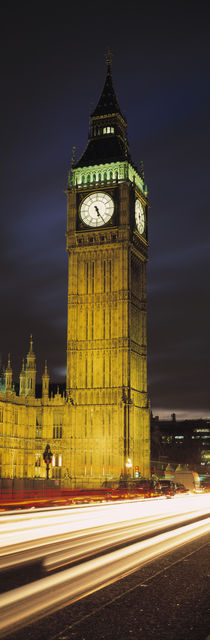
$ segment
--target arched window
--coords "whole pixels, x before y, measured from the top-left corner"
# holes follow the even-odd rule
[[[113,179],[113,173],[114,172],[110,171],[110,181],[114,180]]]
[[[93,182],[96,182],[96,174],[94,172],[93,177]]]
[[[104,172],[104,182],[108,181],[107,180],[107,172]]]
[[[115,174],[115,179],[117,182],[118,178],[118,171],[116,171]]]
[[[85,182],[85,177],[86,176],[82,175],[82,184],[86,183]]]
[[[101,173],[99,173],[98,176],[98,181],[101,182]]]
[[[87,183],[90,183],[90,174],[88,174],[87,177]]]

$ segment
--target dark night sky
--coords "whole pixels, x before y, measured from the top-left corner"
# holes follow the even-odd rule
[[[33,334],[39,377],[47,357],[51,381],[64,381],[66,354],[67,261],[65,247],[66,205],[65,187],[74,144],[79,158],[87,143],[89,112],[96,104],[103,87],[106,69],[104,55],[108,46],[113,50],[113,82],[121,109],[128,121],[128,135],[132,157],[137,164],[143,158],[151,208],[149,214],[148,315],[149,373],[149,390],[153,413],[169,417],[173,410],[180,417],[210,417],[210,312],[209,293],[210,271],[210,198],[209,71],[210,53],[207,2],[130,2],[125,6],[119,1],[104,3],[57,3],[53,9],[53,4],[8,3],[1,11],[1,115],[0,128],[1,170],[0,174],[1,240],[0,324],[1,332],[0,365],[6,365],[9,351],[16,381],[29,345],[29,334]]]

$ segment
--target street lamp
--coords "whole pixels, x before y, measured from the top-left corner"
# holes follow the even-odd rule
[[[46,476],[48,480],[49,478],[49,467],[52,461],[52,453],[50,449],[50,445],[48,444],[47,443],[45,450],[43,454],[43,458],[45,462],[46,466]]]
[[[128,469],[132,467],[131,459],[129,458],[130,448],[130,406],[132,403],[132,401],[130,397],[130,388],[128,388],[127,394],[124,386],[123,384],[122,393],[122,401],[124,405],[124,474],[127,475],[127,473]]]

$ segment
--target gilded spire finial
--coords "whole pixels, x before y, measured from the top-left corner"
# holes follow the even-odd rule
[[[31,332],[30,337],[30,343],[29,354],[31,354],[32,356],[33,352],[33,337]]]
[[[106,62],[108,67],[111,66],[112,62],[112,59],[113,55],[111,50],[108,46],[107,51],[105,55]]]

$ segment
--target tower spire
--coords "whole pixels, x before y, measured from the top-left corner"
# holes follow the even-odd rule
[[[49,376],[47,366],[47,362],[45,359],[45,365],[44,372],[42,376],[42,396],[43,400],[47,400],[49,397]]]
[[[10,359],[10,354],[8,354],[8,362],[7,367],[5,373],[5,379],[6,387],[6,391],[11,392],[12,388],[12,371]]]
[[[19,394],[20,396],[24,396],[25,395],[26,377],[24,361],[24,357],[22,360],[22,371],[21,369],[19,380],[20,380],[19,389]]]
[[[111,69],[112,54],[110,49],[108,49],[105,56],[107,69],[104,86],[96,106],[91,113],[90,117],[88,145],[79,160],[74,163],[74,169],[96,165],[113,162],[126,161],[132,162],[130,155],[126,131],[127,125],[126,120],[121,111],[113,85]]]
[[[26,395],[28,395],[34,397],[35,395],[36,373],[36,360],[33,348],[33,342],[32,333],[30,336],[30,345],[26,360]]]

